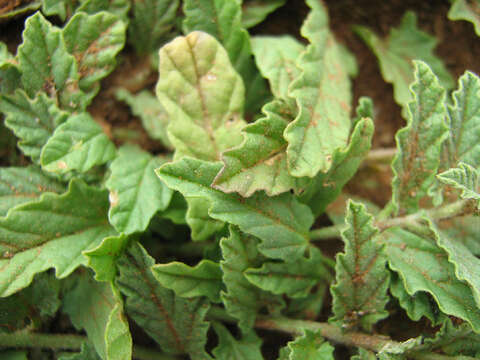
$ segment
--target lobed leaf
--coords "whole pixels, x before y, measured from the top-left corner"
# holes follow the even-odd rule
[[[204,241],[210,239],[213,235],[221,230],[224,226],[224,222],[216,220],[210,216],[208,211],[210,207],[209,201],[205,199],[196,197],[186,197],[186,202],[188,206],[185,216],[185,220],[191,230],[191,237],[193,241]]]
[[[178,37],[160,49],[160,78],[157,84],[157,95],[170,117],[170,123],[168,129],[170,139],[176,150],[175,154],[176,158],[186,155],[205,160],[218,160],[222,151],[241,143],[240,131],[245,123],[242,118],[244,89],[241,79],[232,67],[225,51],[215,39],[206,33],[194,32],[184,37]]]
[[[53,267],[56,271],[57,278],[64,278],[74,271],[78,266],[87,264],[87,259],[82,255],[83,251],[95,248],[105,237],[115,234],[114,230],[108,223],[107,215],[108,201],[106,191],[85,185],[82,181],[74,179],[70,182],[68,191],[61,195],[47,193],[41,196],[39,200],[18,206],[9,211],[7,217],[0,219],[0,252],[2,256],[0,263],[0,296],[4,297],[12,294],[30,284],[34,275]],[[58,256],[58,249],[62,249],[62,255]]]
[[[250,268],[243,272],[247,280],[263,290],[271,292],[278,295],[285,294],[290,297],[295,298],[307,297],[313,287],[320,283],[331,280],[331,275],[328,269],[325,265],[325,261],[320,251],[313,247],[310,250],[310,258],[301,258],[295,262],[289,264],[276,262],[265,262],[259,269]]]
[[[420,60],[428,64],[435,74],[437,74],[441,84],[448,89],[453,87],[454,83],[452,78],[441,59],[434,54],[434,49],[437,43],[437,39],[427,33],[422,31],[417,28],[417,19],[414,12],[409,11],[405,13],[398,28],[392,28],[389,35],[386,39],[382,39],[369,29],[362,26],[356,26],[355,31],[365,42],[371,49],[378,59],[382,75],[385,81],[392,83],[394,90],[394,98],[397,103],[403,107],[403,112],[407,117],[409,104],[413,98],[409,88],[410,83],[414,81],[412,74],[414,60]]]
[[[39,93],[35,98],[31,99],[22,90],[18,90],[13,94],[9,95],[5,94],[0,94],[0,110],[6,115],[5,124],[8,128],[12,130],[19,139],[18,145],[24,154],[32,158],[35,163],[40,163],[41,150],[58,126],[67,120],[68,113],[61,111],[55,104],[55,100],[48,98],[44,93]]]
[[[173,147],[168,137],[167,131],[167,127],[169,119],[168,115],[158,99],[148,90],[144,90],[135,95],[131,94],[127,89],[120,89],[115,92],[116,98],[127,103],[130,107],[133,115],[140,117],[143,126],[147,133],[152,139],[160,141],[165,148],[172,149]]]
[[[115,157],[116,150],[114,145],[103,131],[102,127],[96,123],[88,113],[82,113],[70,116],[67,121],[57,127],[54,133],[48,140],[42,150],[40,160],[43,169],[50,172],[61,174],[74,170],[81,172],[85,172],[89,170],[94,166],[103,164]]]
[[[242,5],[242,26],[247,29],[255,26],[264,21],[267,16],[278,8],[285,4],[286,0],[265,0],[261,1],[255,0],[250,1],[246,0]]]
[[[300,203],[290,194],[285,194],[275,197],[269,197],[263,194],[256,194],[249,198],[245,199],[237,195],[224,193],[209,186],[220,169],[221,164],[188,158],[184,158],[174,163],[166,164],[157,170],[157,174],[169,187],[179,191],[186,197],[191,196],[200,197],[209,201],[211,205],[209,214],[212,218],[224,221],[238,226],[243,231],[261,239],[260,251],[268,257],[283,259],[290,262],[301,258],[309,242],[308,231],[313,222],[313,217],[308,207]]]
[[[222,277],[223,274],[218,263],[208,260],[201,260],[196,266],[192,267],[180,262],[173,262],[165,264],[157,264],[152,267],[152,272],[157,281],[165,288],[173,290],[177,296],[189,298],[201,296],[206,296],[211,302],[220,302],[220,292],[223,288]]]
[[[175,296],[173,292],[160,286],[153,274],[151,268],[155,262],[138,243],[133,243],[125,253],[116,261],[120,275],[116,280],[119,289],[126,297],[125,307],[128,315],[152,338],[158,343],[164,352],[174,354],[189,353],[194,359],[207,359],[204,349],[208,327],[208,323],[203,320],[209,307],[205,298],[185,299]]]
[[[243,143],[237,147],[226,151],[222,155],[223,167],[215,178],[213,184],[215,188],[227,193],[236,192],[245,197],[249,197],[258,190],[265,190],[267,195],[273,196],[293,189],[297,190],[306,185],[306,180],[293,177],[288,173],[286,151],[287,144],[283,137],[283,131],[292,117],[291,111],[285,103],[279,100],[274,100],[264,106],[263,111],[265,116],[248,125],[243,129],[244,139]]]
[[[63,309],[69,316],[74,326],[78,329],[83,329],[86,331],[88,338],[93,344],[99,356],[104,360],[126,360],[132,358],[132,341],[127,320],[123,312],[123,305],[119,292],[109,283],[103,283],[95,281],[88,273],[80,277],[75,287],[66,294],[64,300]]]
[[[378,232],[377,228],[373,226],[373,216],[368,213],[364,205],[350,200],[347,205],[346,223],[347,227],[342,233],[342,238],[345,243],[345,251],[336,256],[336,284],[331,287],[333,302],[332,306],[334,316],[329,320],[339,323],[346,329],[362,327],[365,331],[371,332],[374,324],[378,321],[387,317],[388,313],[385,308],[389,298],[387,294],[389,282],[389,273],[386,267],[386,259],[382,246],[375,243],[374,239]]]
[[[440,154],[442,143],[448,135],[448,130],[445,124],[446,111],[444,105],[445,91],[440,85],[437,78],[426,63],[420,62],[415,62],[415,81],[411,88],[415,99],[409,103],[409,117],[407,121],[407,126],[397,132],[396,137],[398,151],[392,163],[394,178],[392,184],[392,201],[397,210],[409,213],[418,211],[420,199],[427,195],[428,189],[434,180],[440,161]]]
[[[102,11],[105,11],[115,15],[126,23],[128,23],[128,13],[130,9],[130,1],[126,0],[80,0],[81,3],[76,10],[75,13],[82,12],[93,15]]]
[[[14,58],[8,51],[6,44],[0,41],[0,93],[10,93],[20,86],[20,80],[21,74],[19,69]]]
[[[57,181],[48,177],[36,166],[29,166],[24,168],[16,167],[0,168],[0,216],[5,216],[8,210],[18,205],[35,200],[44,192],[61,193],[65,191],[65,186]]]
[[[342,67],[343,63],[340,59],[342,54],[333,36],[328,29],[328,16],[326,10],[319,0],[306,0],[311,11],[301,30],[303,36],[308,39],[310,43],[297,61],[297,65],[301,71],[300,77],[296,78],[289,88],[289,95],[296,100],[299,111],[297,117],[285,129],[284,136],[288,143],[287,154],[289,170],[292,176],[301,177],[305,176],[313,177],[320,171],[324,172],[331,167],[331,157],[336,148],[345,146],[347,142],[350,128],[350,106],[351,98],[350,83],[346,69]]]
[[[455,188],[462,191],[461,198],[466,199],[472,199],[479,202],[477,206],[480,208],[479,178],[478,170],[471,166],[465,163],[460,162],[457,168],[450,169],[436,176],[443,183],[450,185]]]
[[[298,336],[295,340],[288,343],[288,351],[289,355],[288,359],[291,360],[314,359],[315,360],[334,360],[333,353],[334,349],[329,343],[324,341],[322,337],[317,333],[313,332],[309,330],[305,330],[304,334],[302,336]]]
[[[179,0],[145,0],[143,1],[137,1],[133,2],[133,15],[129,27],[129,38],[136,50],[140,54],[148,54],[157,50],[167,38],[174,26],[174,22],[179,4]]]
[[[125,41],[126,24],[116,16],[107,12],[102,12],[91,15],[82,12],[75,14],[66,25],[62,32],[62,35],[68,52],[75,57],[78,68],[80,89],[86,92],[91,91],[94,86],[98,87],[98,81],[105,77],[112,72],[116,64],[115,57],[119,51],[123,48]]]
[[[480,314],[471,289],[465,282],[458,279],[454,265],[449,262],[446,252],[437,246],[438,241],[438,235],[432,227],[432,225],[427,223],[429,227],[421,233],[411,230],[405,230],[398,228],[390,228],[382,234],[380,239],[384,244],[390,268],[398,273],[409,295],[413,296],[418,292],[426,292],[431,294],[441,311],[448,315],[452,315],[468,322],[476,332],[480,332]]]
[[[309,185],[305,187],[305,191],[300,195],[299,199],[310,207],[315,217],[325,212],[327,206],[335,200],[340,194],[343,188],[347,183],[355,174],[370,150],[374,129],[373,121],[369,118],[365,118],[358,121],[350,137],[350,141],[345,148],[337,149],[333,152],[332,159],[332,164],[329,170],[325,173],[320,172],[314,178]]]
[[[271,91],[275,98],[280,98],[284,100],[290,100],[289,104],[293,108],[295,105],[293,99],[288,96],[288,89],[290,85],[300,74],[300,70],[296,65],[296,60],[305,49],[305,46],[291,36],[256,36],[251,39],[252,49],[256,63],[262,75],[269,80]]]
[[[473,215],[447,219],[437,224],[441,233],[445,233],[449,237],[455,239],[469,249],[471,253],[477,256],[480,256],[480,237],[478,237],[478,231],[480,224],[480,217]]]
[[[448,15],[449,20],[465,20],[470,22],[474,25],[475,33],[480,37],[480,21],[478,17],[479,5],[480,5],[478,0],[469,1],[463,0],[451,0],[452,4],[449,10]]]
[[[111,174],[106,183],[106,186],[110,193],[109,197],[110,201],[109,218],[111,224],[120,232],[127,234],[145,231],[152,217],[159,211],[165,210],[168,206],[171,200],[173,192],[161,182],[155,174],[154,170],[167,161],[161,157],[155,157],[137,147],[127,145],[120,148],[117,156],[110,166]]]
[[[248,113],[249,117],[256,114],[263,105],[268,97],[268,91],[265,82],[258,71],[252,58],[251,46],[248,32],[242,26],[242,13],[240,1],[222,0],[185,0],[183,10],[185,17],[183,23],[183,27],[185,34],[196,30],[205,32],[216,38],[224,47],[234,68],[240,75],[247,90],[245,94],[245,108]],[[212,22],[212,14],[215,20]]]
[[[253,330],[249,332],[238,341],[230,333],[224,326],[215,321],[212,325],[219,339],[219,344],[212,352],[216,359],[242,360],[246,359],[253,360],[264,360],[260,349],[262,341],[255,333]]]
[[[266,306],[271,308],[281,302],[281,298],[264,291],[250,283],[245,276],[245,272],[248,268],[259,267],[264,260],[258,250],[258,241],[255,237],[247,235],[241,232],[235,226],[230,226],[230,235],[220,241],[223,259],[220,263],[221,268],[223,272],[223,281],[226,287],[226,292],[222,292],[222,300],[228,313],[239,320],[238,325],[244,334],[249,333],[254,324],[257,314],[261,307]]]
[[[23,35],[23,42],[18,49],[18,60],[22,72],[21,79],[24,88],[31,98],[41,91],[46,92],[49,97],[55,100],[57,105],[66,109],[85,109],[88,99],[79,87],[79,76],[75,59],[73,55],[69,54],[60,29],[53,26],[38,12],[26,20]]]

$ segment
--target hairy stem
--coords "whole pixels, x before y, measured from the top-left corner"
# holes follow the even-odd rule
[[[458,201],[439,207],[405,216],[392,218],[378,221],[374,224],[382,231],[395,226],[399,226],[418,225],[418,221],[425,215],[434,220],[441,220],[459,216],[463,216],[474,212],[476,208],[474,203],[470,199]],[[313,240],[322,240],[340,237],[342,229],[346,226],[343,224],[339,224],[328,227],[312,230],[309,237]]]
[[[82,344],[88,339],[84,336],[76,335],[54,334],[28,333],[26,332],[15,332],[17,333],[0,334],[0,347],[31,348],[40,348],[56,350],[62,349],[65,350],[80,350]],[[140,360],[178,360],[178,357],[163,354],[154,350],[138,346],[133,346],[133,358]]]
[[[374,149],[370,150],[366,157],[365,161],[370,162],[390,162],[393,158],[397,152],[397,148],[381,148],[377,149]]]

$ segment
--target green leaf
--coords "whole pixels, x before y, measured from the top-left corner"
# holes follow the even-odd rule
[[[447,104],[447,121],[449,129],[449,136],[445,143],[444,150],[447,160],[444,169],[456,166],[461,161],[465,162],[475,167],[480,167],[480,129],[478,125],[480,121],[480,103],[479,99],[480,89],[480,81],[479,77],[472,73],[467,71],[464,75],[459,78],[459,82],[458,89],[453,92],[452,96],[453,104]]]
[[[236,340],[224,326],[218,322],[214,322],[213,327],[219,339],[219,345],[211,351],[217,360],[243,360],[247,359],[252,360],[262,360],[264,359],[261,352],[261,339],[257,336],[253,330],[249,332],[240,340]]]
[[[448,130],[445,123],[446,110],[444,105],[445,91],[440,85],[437,78],[425,62],[415,62],[415,82],[411,87],[414,98],[408,105],[409,115],[406,126],[397,132],[396,137],[398,151],[392,163],[394,175],[392,186],[392,201],[398,211],[410,213],[418,210],[420,199],[427,195],[428,189],[435,179],[435,175],[439,166],[441,146],[447,135]]]
[[[103,131],[102,127],[87,113],[81,113],[69,117],[67,121],[59,126],[48,140],[41,152],[41,160],[42,168],[47,171],[60,174],[64,174],[75,169],[80,172],[85,172],[89,170],[94,166],[103,164],[115,157],[116,150],[114,145]]]
[[[351,357],[351,360],[377,360],[377,358],[374,352],[361,348],[358,349],[359,353],[360,354]]]
[[[183,22],[184,33],[188,33],[196,30],[205,32],[216,38],[224,47],[234,68],[241,76],[246,87],[245,100],[245,108],[249,117],[257,113],[268,97],[268,91],[264,80],[256,68],[252,53],[249,36],[248,32],[242,27],[241,19],[242,14],[240,1],[222,0],[185,0],[183,10],[186,17]],[[215,21],[212,21],[212,16],[215,16]]]
[[[477,256],[480,256],[480,238],[478,235],[478,230],[480,227],[480,217],[473,215],[469,216],[457,217],[456,218],[448,219],[437,224],[440,232],[447,234],[448,237],[455,239],[469,249],[471,253]]]
[[[0,168],[0,216],[5,216],[8,210],[20,204],[32,201],[38,198],[41,194],[45,192],[62,193],[65,189],[64,185],[48,177],[36,166],[23,167],[25,168],[17,167]]]
[[[242,26],[247,29],[255,26],[264,21],[267,16],[278,8],[285,4],[286,0],[248,0],[243,3],[242,8]]]
[[[440,312],[435,302],[432,298],[431,295],[425,292],[417,292],[412,296],[407,292],[401,279],[396,273],[392,272],[390,279],[390,292],[398,301],[400,305],[406,312],[409,318],[415,321],[419,321],[424,316],[431,321],[433,325],[439,324],[444,318],[444,314]]]
[[[62,21],[65,21],[67,17],[67,12],[69,16],[73,13],[74,9],[74,4],[75,0],[42,0],[42,11],[45,15],[49,16],[53,16],[57,15]]]
[[[110,283],[94,281],[88,272],[80,277],[75,287],[65,295],[63,310],[69,315],[74,326],[78,329],[85,329],[89,340],[92,342],[97,352],[103,360],[126,360],[132,358],[132,341],[127,320],[123,312],[123,304],[119,293]]]
[[[40,8],[42,1],[40,0],[32,0],[32,1],[25,3],[19,3],[15,2],[13,3],[14,7],[12,10],[6,12],[2,11],[0,15],[0,21],[11,19],[13,19],[22,15],[30,13]],[[8,9],[9,5],[8,3],[6,7]]]
[[[389,298],[387,294],[389,283],[389,273],[386,267],[386,258],[383,251],[383,247],[375,243],[374,239],[378,232],[377,228],[373,226],[373,216],[368,213],[364,205],[350,200],[347,205],[346,223],[347,227],[342,233],[342,238],[345,243],[345,251],[336,256],[336,284],[331,289],[333,300],[332,306],[334,315],[330,320],[336,322],[346,329],[353,329],[360,328],[371,333],[373,324],[385,318],[389,315],[385,308]]]
[[[135,95],[131,94],[127,89],[120,89],[115,92],[116,98],[127,103],[130,107],[133,115],[140,117],[143,126],[149,136],[153,139],[160,141],[165,148],[172,149],[173,147],[167,135],[167,127],[169,119],[168,115],[158,99],[148,90],[144,90]]]
[[[128,234],[145,231],[152,217],[159,211],[165,210],[168,206],[172,197],[173,192],[161,182],[155,174],[154,170],[167,161],[161,157],[154,157],[137,147],[126,145],[119,149],[117,156],[110,166],[111,174],[105,185],[110,193],[109,197],[110,201],[109,219],[111,224],[120,232]]]
[[[60,288],[60,284],[51,274],[43,273],[36,276],[35,279],[30,286],[6,298],[0,298],[0,329],[4,332],[9,332],[21,330],[28,327],[32,327],[39,328],[46,319],[55,315],[61,304],[59,297]]]
[[[284,136],[288,143],[287,153],[289,170],[292,175],[298,177],[306,176],[313,177],[320,171],[325,172],[330,168],[333,152],[337,149],[346,145],[350,129],[350,108],[351,98],[350,83],[347,72],[343,67],[345,65],[341,58],[342,53],[333,36],[328,29],[328,17],[327,12],[322,3],[316,0],[307,0],[311,12],[302,26],[301,33],[310,43],[297,61],[297,65],[301,71],[300,76],[294,80],[289,89],[289,94],[296,100],[299,110],[297,117],[286,128]]]
[[[230,225],[230,236],[221,240],[220,245],[222,252],[223,260],[220,262],[223,273],[223,281],[226,287],[227,291],[222,294],[222,299],[227,312],[234,317],[239,320],[239,326],[244,334],[248,333],[253,326],[258,312],[262,306],[270,307],[280,302],[280,298],[268,292],[263,291],[250,283],[246,278],[244,272],[249,268],[257,267],[261,265],[263,261],[263,257],[258,250],[258,245],[259,241],[255,238],[240,232],[236,227]]]
[[[241,78],[232,67],[225,51],[215,39],[206,33],[194,32],[184,37],[178,37],[160,49],[160,76],[157,86],[157,95],[170,117],[168,131],[171,142],[176,147],[175,158],[186,155],[206,160],[218,160],[223,151],[240,143],[242,138],[240,131],[245,123],[242,118],[244,89]]]
[[[290,100],[289,105],[295,106],[294,100],[288,97],[288,90],[290,83],[300,75],[301,71],[296,65],[296,60],[305,49],[304,45],[294,38],[286,35],[287,36],[256,36],[251,39],[253,55],[254,54],[256,63],[262,75],[269,80],[271,90],[275,98],[280,98],[286,100]]]
[[[126,310],[130,317],[151,337],[158,343],[164,352],[175,354],[189,353],[194,359],[201,359],[206,358],[204,350],[208,325],[204,318],[209,306],[205,298],[185,299],[175,296],[173,292],[160,286],[153,274],[151,268],[155,262],[138,243],[133,243],[124,255],[118,259],[117,264],[120,274],[117,278],[117,284],[122,292],[126,297]]]
[[[321,253],[318,249],[312,247],[310,250],[310,258],[301,258],[295,262],[288,264],[284,263],[266,262],[260,269],[254,269],[250,268],[243,272],[248,281],[265,291],[269,291],[275,294],[285,294],[290,297],[295,298],[306,297],[310,292],[312,287],[322,282],[331,281],[331,276]]]
[[[436,238],[438,246],[445,250],[448,255],[449,262],[454,265],[456,277],[460,280],[462,280],[467,283],[470,287],[478,307],[480,310],[480,260],[473,254],[461,243],[451,238],[444,233],[439,233],[436,228],[437,234]]]
[[[5,124],[9,129],[11,129],[20,140],[18,144],[19,147],[25,155],[30,156],[35,163],[39,163],[41,150],[53,133],[57,126],[66,121],[68,114],[58,109],[53,99],[49,99],[45,94],[39,93],[37,97],[30,99],[23,91],[19,90],[14,95],[0,94],[0,110],[6,115]]]
[[[212,218],[238,225],[243,232],[259,237],[262,241],[260,251],[268,257],[283,259],[287,261],[294,261],[302,257],[309,241],[308,231],[313,222],[313,217],[308,207],[299,203],[290,193],[271,198],[261,193],[246,199],[234,194],[226,194],[209,186],[220,169],[221,164],[206,162],[196,159],[184,158],[174,163],[166,164],[157,170],[157,174],[169,187],[179,191],[185,196],[193,196],[207,199],[212,204],[209,213]]]
[[[216,220],[211,217],[208,212],[210,205],[210,203],[205,199],[194,197],[187,197],[186,200],[188,207],[185,217],[186,222],[191,230],[191,237],[193,241],[204,241],[209,239],[224,227],[224,222]]]
[[[480,208],[479,178],[478,170],[471,166],[465,163],[460,162],[457,168],[450,169],[436,176],[441,182],[451,186],[457,189],[462,191],[461,195],[460,195],[462,199],[472,199],[478,201],[478,207]]]
[[[10,93],[20,86],[20,81],[21,73],[18,67],[14,58],[8,51],[6,44],[0,41],[0,93]]]
[[[128,23],[128,14],[130,7],[130,0],[81,0],[81,4],[79,6],[76,10],[76,14],[81,11],[92,15],[96,14],[101,11],[107,11],[112,14],[115,15],[126,23]]]
[[[378,59],[383,78],[388,82],[393,83],[395,101],[403,107],[404,115],[407,115],[408,104],[413,98],[409,88],[410,83],[415,79],[412,75],[413,66],[413,60],[419,60],[423,61],[429,65],[433,71],[439,78],[441,84],[448,89],[454,87],[454,81],[440,58],[435,55],[433,51],[437,43],[437,39],[427,33],[422,31],[417,28],[417,19],[415,13],[411,12],[407,12],[403,17],[399,28],[392,28],[387,39],[380,38],[368,28],[361,26],[356,26],[355,31],[366,43],[372,50]]]
[[[264,190],[270,197],[293,189],[297,190],[306,185],[306,180],[292,177],[288,172],[287,166],[286,149],[287,144],[283,137],[283,132],[287,124],[293,117],[288,106],[280,100],[274,100],[264,106],[263,111],[265,116],[251,124],[247,125],[243,130],[244,140],[242,144],[232,150],[228,150],[221,155],[224,166],[214,180],[213,187],[227,193],[236,192],[247,198],[259,190]]]
[[[63,355],[58,358],[58,360],[99,360],[101,359],[95,350],[94,346],[90,342],[86,342],[82,344],[81,350],[79,353],[75,353],[70,355]]]
[[[465,20],[471,22],[473,25],[477,36],[480,36],[480,21],[478,17],[479,6],[480,4],[478,0],[469,1],[463,0],[451,0],[452,4],[448,13],[448,18],[451,20]]]
[[[69,109],[85,109],[87,98],[83,92],[79,89],[79,76],[76,63],[74,56],[68,53],[67,48],[63,40],[61,30],[52,26],[38,11],[36,14],[28,18],[25,23],[25,29],[23,33],[23,42],[18,49],[18,58],[22,74],[22,83],[25,89],[30,96],[35,96],[38,92],[42,91],[46,92],[48,96],[54,99],[62,108]]]
[[[10,350],[6,351],[1,351],[0,354],[2,359],[5,360],[28,360],[27,351],[21,351]]]
[[[324,342],[323,338],[317,333],[315,333],[309,330],[305,330],[305,333],[301,336],[297,337],[295,340],[288,343],[288,348],[290,349],[290,353],[289,360],[301,360],[305,359],[320,360],[334,360],[333,353],[334,348],[328,342]]]
[[[9,211],[8,216],[0,219],[0,253],[3,258],[0,262],[0,296],[7,296],[29,285],[34,275],[53,267],[58,278],[63,278],[67,276],[79,266],[87,264],[87,260],[81,252],[97,247],[104,237],[115,234],[114,230],[108,223],[107,217],[108,205],[108,195],[106,191],[85,185],[81,180],[72,180],[66,193],[61,195],[46,193],[37,201],[20,205]],[[62,249],[60,257],[58,249]]]
[[[179,4],[179,0],[146,0],[142,1],[137,1],[133,2],[133,15],[129,27],[129,38],[136,50],[140,54],[148,54],[157,50],[168,37],[168,35],[174,26],[174,22]]]
[[[124,234],[121,234],[117,236],[111,236],[104,238],[100,244],[96,248],[86,251],[83,253],[88,259],[88,266],[94,270],[96,274],[94,278],[98,281],[112,281],[115,279],[116,271],[116,260],[126,249],[129,243],[129,237]]]
[[[211,302],[220,302],[220,292],[223,288],[222,277],[223,273],[218,264],[209,260],[202,260],[196,266],[192,267],[180,262],[173,262],[166,264],[157,264],[152,267],[152,272],[157,281],[165,288],[173,290],[177,296],[189,298],[201,296],[206,296]]]
[[[399,273],[401,279],[408,294],[413,297],[417,292],[426,292],[432,295],[442,312],[448,315],[452,315],[468,322],[476,332],[480,332],[480,314],[471,289],[467,284],[456,277],[454,265],[447,260],[447,253],[436,245],[438,241],[438,235],[433,229],[431,224],[427,223],[428,228],[420,233],[415,230],[405,230],[398,228],[390,228],[381,234],[380,241],[386,244],[385,252],[387,256],[390,268]]]
[[[116,64],[115,57],[123,47],[125,40],[126,25],[118,17],[107,12],[100,12],[94,15],[90,15],[80,12],[73,16],[64,28],[62,33],[68,52],[75,57],[78,67],[79,77],[79,87],[84,91],[90,91],[93,86],[100,80],[112,72]]]
[[[344,148],[335,150],[332,157],[332,164],[329,170],[325,173],[318,173],[312,181],[306,188],[305,192],[301,194],[300,200],[308,205],[311,209],[315,217],[325,212],[327,206],[339,196],[343,188],[347,183],[355,174],[370,150],[374,129],[373,121],[369,118],[365,118],[358,121],[351,135],[349,144]]]

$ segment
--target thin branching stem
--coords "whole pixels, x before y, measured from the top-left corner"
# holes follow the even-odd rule
[[[379,149],[374,149],[370,150],[366,157],[365,161],[368,162],[391,162],[391,161],[397,152],[397,148],[377,148]]]
[[[38,348],[56,350],[64,350],[79,351],[83,343],[88,340],[85,336],[77,335],[49,334],[22,332],[16,332],[14,333],[6,333],[0,334],[0,347],[27,348]],[[145,348],[140,346],[133,346],[133,358],[139,360],[179,360],[179,357],[164,354],[152,349]]]

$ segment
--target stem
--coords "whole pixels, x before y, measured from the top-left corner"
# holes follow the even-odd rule
[[[87,337],[78,335],[52,334],[48,334],[21,332],[14,333],[0,333],[0,347],[29,348],[42,348],[56,350],[62,349],[65,350],[80,350],[83,343],[87,341]],[[163,354],[154,350],[135,345],[133,348],[133,358],[140,360],[178,360],[178,357]]]
[[[367,155],[365,161],[370,162],[390,162],[393,158],[397,152],[397,148],[380,148],[378,149],[372,149]]]
[[[475,204],[469,199],[465,200],[461,200],[436,208],[401,217],[399,217],[377,221],[375,225],[382,231],[395,226],[418,225],[418,221],[425,215],[434,220],[441,220],[459,216],[463,216],[475,212]],[[311,240],[323,240],[341,237],[341,230],[345,227],[343,223],[310,231],[310,236]]]

